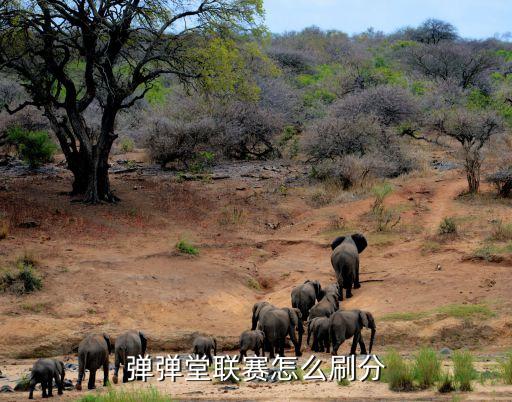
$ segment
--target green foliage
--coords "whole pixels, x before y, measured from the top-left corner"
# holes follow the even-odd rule
[[[14,268],[10,269],[4,269],[0,276],[0,290],[7,291],[20,295],[33,292],[42,288],[42,281],[34,265],[33,261],[25,258],[21,258],[16,263]]]
[[[188,170],[193,173],[203,173],[210,169],[214,165],[215,159],[215,153],[208,151],[201,151],[195,155],[194,159],[190,166]]]
[[[493,227],[493,231],[491,235],[491,240],[500,241],[508,241],[512,240],[512,224],[510,223],[505,223],[504,224],[502,220],[498,220],[494,223]]]
[[[120,141],[120,148],[124,153],[133,152],[133,151],[135,147],[135,145],[134,140],[128,137],[123,137]]]
[[[455,391],[454,382],[453,376],[447,371],[444,371],[438,383],[438,387],[437,388],[439,393],[447,393]]]
[[[181,253],[195,256],[199,254],[199,250],[191,244],[186,241],[186,240],[182,239],[177,242],[176,246],[176,250]]]
[[[438,229],[438,233],[441,235],[453,234],[457,233],[457,226],[454,218],[452,217],[445,217],[441,222]]]
[[[443,314],[456,318],[469,318],[473,317],[488,318],[494,317],[496,315],[488,306],[481,304],[451,304],[449,305],[443,306],[437,309],[437,312]]]
[[[504,360],[500,363],[500,373],[503,380],[505,384],[512,385],[512,352],[508,352]]]
[[[135,389],[127,390],[129,389],[117,390],[110,387],[106,393],[99,393],[89,394],[77,400],[80,402],[137,402],[141,401],[148,402],[172,402],[172,399],[168,396],[164,395],[155,388],[151,387],[144,389]]]
[[[151,88],[145,93],[145,98],[151,106],[160,106],[165,104],[168,96],[172,91],[172,89],[164,84],[164,78],[160,78],[152,82]]]
[[[7,133],[7,138],[8,142],[16,147],[19,156],[32,168],[38,167],[45,163],[52,161],[57,148],[48,135],[48,133],[44,131],[31,131],[23,129],[19,127],[11,127]]]
[[[392,185],[386,182],[381,184],[376,185],[372,188],[372,192],[375,197],[374,202],[372,206],[372,213],[376,220],[377,224],[377,231],[384,231],[395,226],[400,220],[400,216],[395,217],[395,215],[393,211],[385,207],[384,202],[385,198],[391,194],[393,190]]]
[[[453,356],[454,370],[454,378],[455,382],[458,386],[461,391],[471,391],[472,389],[471,382],[476,379],[477,375],[476,371],[473,365],[473,358],[471,354],[467,351],[455,351]]]
[[[431,348],[423,347],[416,356],[413,368],[413,376],[421,388],[425,389],[431,387],[440,378],[441,372],[441,363],[435,351]]]
[[[250,289],[257,290],[261,290],[261,286],[259,282],[255,279],[251,277],[247,280],[247,285]]]
[[[410,366],[400,355],[396,350],[392,349],[383,358],[385,367],[382,373],[382,381],[389,383],[389,388],[393,391],[409,391],[413,390],[413,374]]]
[[[317,102],[321,102],[325,104],[330,104],[336,99],[336,95],[332,92],[328,90],[323,88],[319,88],[305,94],[304,99],[304,105],[308,107],[312,106]]]

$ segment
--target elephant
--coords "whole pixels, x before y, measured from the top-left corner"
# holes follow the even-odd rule
[[[360,288],[359,273],[359,255],[367,246],[366,238],[361,234],[352,234],[354,235],[338,237],[331,244],[332,251],[331,258],[331,262],[335,272],[340,289],[345,289],[347,298],[352,297],[352,285],[356,289]],[[343,300],[343,295],[341,295],[341,300]]]
[[[300,310],[296,308],[274,308],[269,310],[260,318],[259,325],[260,329],[264,332],[265,336],[264,344],[265,350],[269,350],[271,359],[275,357],[275,348],[280,356],[284,356],[284,347],[287,334],[293,343],[295,350],[295,355],[298,357],[302,355],[301,351],[302,337],[304,330],[302,322]],[[296,328],[299,336],[297,341],[295,333]]]
[[[328,317],[332,314],[339,309],[339,300],[341,291],[338,284],[333,284],[325,288],[324,295],[320,302],[315,305],[310,309],[309,314],[309,320],[319,317]]]
[[[29,399],[33,399],[33,394],[36,384],[40,383],[42,388],[42,398],[52,397],[53,380],[55,380],[58,390],[59,395],[63,395],[65,371],[63,362],[55,359],[47,358],[43,358],[37,360],[34,364],[30,374],[29,393]]]
[[[214,357],[217,353],[217,346],[216,339],[212,337],[198,336],[193,340],[193,355],[206,356],[211,364],[213,363],[213,359],[211,351],[213,350]]]
[[[147,344],[147,340],[143,332],[131,330],[126,332],[125,332],[118,336],[115,342],[115,363],[114,374],[112,380],[114,384],[118,384],[118,374],[121,363],[123,366],[123,383],[128,382],[129,375],[129,371],[127,368],[128,360],[131,356],[136,359],[139,355],[144,356],[146,352]]]
[[[246,355],[248,350],[252,350],[255,352],[256,356],[260,356],[260,351],[261,349],[261,354],[265,354],[263,349],[264,345],[265,333],[260,330],[252,330],[248,331],[244,331],[240,336],[240,363]]]
[[[256,329],[258,322],[265,313],[265,312],[270,310],[276,308],[276,307],[269,303],[265,301],[261,302],[258,302],[253,305],[252,314],[252,323],[251,330],[256,330]]]
[[[308,332],[307,343],[309,346],[311,336],[313,337],[313,341],[311,349],[315,352],[324,352],[329,353],[330,349],[329,321],[329,317],[317,317],[309,321],[308,326]]]
[[[298,308],[301,312],[303,321],[307,321],[309,310],[314,306],[316,301],[320,301],[322,298],[324,293],[323,292],[319,281],[313,281],[307,280],[302,284],[293,288],[291,294],[291,303],[293,308]]]
[[[78,349],[78,353],[79,371],[76,386],[77,391],[82,389],[82,383],[84,376],[85,370],[88,369],[90,373],[88,383],[88,389],[94,389],[95,385],[96,371],[102,367],[104,374],[103,386],[106,386],[108,382],[109,362],[109,354],[112,353],[112,346],[110,341],[110,337],[106,334],[90,334],[80,342]]]
[[[332,344],[332,355],[336,355],[339,347],[345,340],[353,337],[353,340],[350,352],[353,356],[356,352],[357,345],[359,343],[361,354],[367,354],[366,349],[361,332],[364,327],[371,329],[371,336],[368,354],[371,353],[375,336],[376,330],[375,320],[370,312],[358,310],[346,310],[334,313],[330,318],[329,327],[330,325],[330,336]]]

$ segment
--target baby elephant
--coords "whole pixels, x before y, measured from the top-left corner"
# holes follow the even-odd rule
[[[63,386],[65,374],[64,365],[60,360],[45,358],[43,359],[38,359],[34,364],[30,376],[29,395],[29,399],[33,399],[33,394],[36,384],[41,383],[42,391],[42,398],[52,397],[53,380],[55,380],[58,390],[58,394],[62,396],[63,390]]]
[[[264,332],[260,330],[247,330],[242,333],[240,337],[240,360],[241,362],[246,355],[248,350],[252,350],[255,352],[256,356],[260,356],[260,350],[262,355],[263,355],[264,340],[265,336]]]
[[[211,351],[213,350],[213,355],[217,355],[217,345],[216,340],[212,337],[199,336],[194,339],[193,344],[193,355],[206,356],[211,364],[213,363],[213,359]]]
[[[115,342],[115,363],[114,374],[112,379],[115,385],[118,383],[118,374],[121,363],[123,366],[123,383],[128,382],[129,374],[127,367],[129,359],[132,357],[136,359],[139,355],[144,356],[146,352],[147,344],[147,340],[144,334],[139,331],[130,330],[130,331],[125,332],[118,336]]]
[[[330,349],[329,321],[329,317],[317,317],[308,322],[308,335],[307,342],[309,346],[311,336],[313,337],[313,341],[311,349],[315,352],[324,352],[329,353]]]

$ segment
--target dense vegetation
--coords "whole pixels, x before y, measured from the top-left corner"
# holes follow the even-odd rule
[[[510,143],[506,131],[512,120],[512,44],[494,39],[475,41],[460,38],[455,27],[448,23],[431,19],[416,28],[407,27],[388,36],[371,30],[351,37],[340,31],[323,31],[315,27],[279,35],[245,33],[232,42],[211,38],[207,51],[203,49],[200,57],[213,65],[203,77],[202,85],[183,87],[181,79],[172,74],[165,74],[154,80],[145,93],[131,108],[119,111],[116,123],[116,133],[135,139],[137,145],[147,147],[153,160],[160,164],[189,169],[199,163],[210,165],[224,159],[243,159],[284,157],[312,163],[311,176],[318,180],[330,179],[347,188],[370,177],[394,177],[417,168],[416,145],[421,141],[455,149],[467,176],[468,192],[478,192],[486,148],[491,141],[499,145],[502,171],[488,177],[504,196],[510,194]],[[13,124],[33,126],[38,117],[34,110],[26,109],[23,116],[12,118],[3,115],[1,130]],[[0,90],[6,100],[23,90],[4,77],[0,84]]]

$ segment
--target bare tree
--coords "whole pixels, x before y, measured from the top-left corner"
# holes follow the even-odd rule
[[[502,127],[502,123],[500,119],[494,112],[470,110],[463,108],[459,108],[453,110],[443,111],[435,115],[432,119],[431,124],[431,128],[444,135],[455,140],[461,145],[468,184],[468,191],[471,193],[477,193],[479,189],[482,160],[482,149],[492,136],[500,132]]]
[[[30,105],[41,108],[50,122],[74,177],[73,193],[85,195],[84,200],[92,204],[105,200],[111,202],[118,200],[111,191],[108,174],[108,157],[113,143],[116,138],[115,125],[118,113],[131,107],[151,89],[154,81],[164,74],[174,74],[182,83],[189,84],[200,81],[211,73],[206,51],[214,38],[223,41],[233,31],[240,33],[257,26],[263,11],[260,0],[87,0],[0,0],[0,68],[16,75],[30,98],[17,106],[5,105],[8,113],[15,113]],[[89,108],[98,105],[98,130],[90,126],[84,116]]]
[[[417,28],[412,31],[412,39],[421,42],[429,44],[437,44],[443,40],[450,41],[457,39],[457,31],[455,27],[451,24],[447,22],[437,19],[431,18],[425,21]]]

